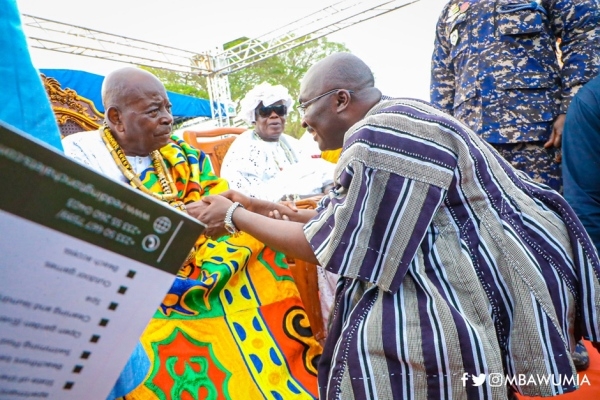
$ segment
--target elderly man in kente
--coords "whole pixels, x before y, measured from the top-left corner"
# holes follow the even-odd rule
[[[374,75],[363,61],[348,53],[336,53],[325,58],[309,69],[301,84],[299,107],[304,112],[303,125],[311,128],[322,150],[343,148],[334,176],[335,186],[314,210],[292,211],[264,201],[246,198],[234,192],[202,198],[207,207],[195,209],[194,215],[207,224],[209,235],[224,231],[224,221],[289,255],[318,264],[340,275],[331,324],[318,370],[320,399],[406,399],[417,400],[448,399],[508,399],[515,393],[548,396],[576,390],[578,381],[571,353],[579,336],[600,343],[600,261],[587,233],[571,208],[559,194],[521,174],[466,125],[423,101],[385,97],[374,85]],[[270,210],[287,214],[289,221],[264,217]],[[297,222],[312,212],[312,218],[307,223]],[[238,199],[247,203],[245,210],[235,203]]]
[[[230,183],[231,188],[256,198],[274,201],[297,196],[301,197],[322,194],[326,187],[332,183],[333,165],[319,158],[313,158],[304,151],[298,140],[284,133],[286,119],[293,103],[287,89],[280,85],[271,85],[265,82],[249,91],[241,102],[241,117],[254,127],[241,134],[232,144],[224,157],[220,175]]]
[[[230,399],[314,399],[317,393],[316,368],[321,349],[311,332],[307,317],[292,277],[284,261],[284,255],[270,249],[247,234],[212,237],[201,236],[168,293],[140,339],[141,345],[128,364],[130,375],[123,374],[113,394],[131,399],[225,398]],[[171,134],[172,124],[171,106],[164,87],[154,75],[140,69],[128,67],[113,72],[106,77],[102,89],[106,125],[97,131],[69,135],[63,142],[66,154],[111,178],[130,185],[183,211],[206,195],[220,193],[228,188],[228,183],[212,174],[207,157]],[[132,385],[140,373],[142,382],[134,388],[126,388]]]

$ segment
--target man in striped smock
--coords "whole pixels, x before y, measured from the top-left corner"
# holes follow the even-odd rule
[[[560,195],[512,168],[500,155],[464,124],[422,101],[386,98],[375,86],[371,70],[359,59],[347,53],[337,53],[312,66],[302,82],[299,108],[304,111],[303,124],[313,133],[322,150],[344,146],[335,174],[335,188],[321,201],[311,220],[304,224],[295,222],[293,212],[286,220],[269,219],[255,213],[259,207],[253,203],[228,215],[237,228],[294,257],[317,263],[341,276],[331,317],[332,322],[318,372],[321,399],[501,399],[513,397],[515,391],[528,395],[549,396],[577,389],[577,376],[570,354],[580,336],[600,342],[600,264],[595,250],[576,215]],[[220,196],[211,196],[206,212],[200,216],[215,232],[231,202]],[[550,375],[549,383],[530,380]]]

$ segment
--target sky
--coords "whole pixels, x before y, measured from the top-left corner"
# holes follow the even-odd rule
[[[205,51],[242,36],[253,38],[291,23],[302,17],[309,15],[340,0],[283,0],[279,2],[254,0],[207,1],[203,0],[106,0],[94,2],[75,0],[17,0],[20,12],[74,25],[196,52]],[[327,36],[328,40],[345,44],[348,49],[367,63],[374,73],[377,87],[386,95],[429,99],[430,66],[437,19],[447,0],[420,0],[413,4],[341,30]],[[60,68],[79,69],[102,75],[124,65],[108,61],[32,48],[31,52],[34,65],[38,68]]]

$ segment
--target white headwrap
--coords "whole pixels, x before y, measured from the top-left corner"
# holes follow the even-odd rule
[[[293,99],[291,98],[287,89],[281,85],[277,85],[273,86],[266,82],[263,82],[250,90],[240,102],[240,117],[249,124],[255,124],[255,108],[262,102],[263,106],[268,106],[281,100],[287,108],[289,113],[294,103]]]

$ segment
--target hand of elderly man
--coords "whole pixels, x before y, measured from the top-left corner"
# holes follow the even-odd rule
[[[232,203],[230,200],[222,196],[206,196],[202,200],[188,204],[186,207],[188,214],[197,219],[206,225],[204,233],[208,238],[216,238],[228,234],[228,233],[224,226],[225,215],[229,207]]]

